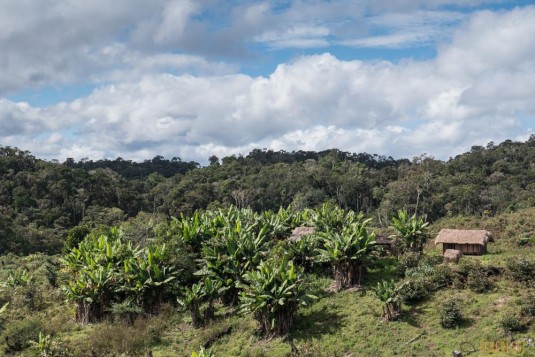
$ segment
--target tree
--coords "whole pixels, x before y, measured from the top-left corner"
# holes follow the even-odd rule
[[[356,221],[348,226],[343,228],[341,233],[335,232],[331,230],[320,234],[323,245],[318,251],[319,255],[318,260],[321,262],[328,262],[332,264],[335,282],[335,289],[339,290],[355,286],[360,286],[362,282],[364,264],[364,260],[372,249],[375,243],[375,233],[368,233],[367,226],[371,219],[364,220],[362,212],[358,216]]]

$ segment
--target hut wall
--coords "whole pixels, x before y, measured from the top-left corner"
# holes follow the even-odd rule
[[[486,247],[478,244],[460,244],[448,243],[444,243],[443,246],[443,253],[448,249],[453,249],[461,251],[464,255],[480,255],[485,253],[486,251]]]

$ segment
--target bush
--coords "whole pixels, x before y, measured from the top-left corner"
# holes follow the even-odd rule
[[[431,276],[436,273],[435,272],[435,268],[433,266],[426,264],[421,264],[414,268],[410,268],[405,271],[405,276],[408,278],[422,278]]]
[[[120,303],[113,303],[109,310],[113,316],[115,321],[119,322],[123,322],[129,324],[133,324],[134,320],[143,313],[143,309],[134,303],[132,300],[128,299]]]
[[[439,265],[434,268],[434,273],[430,277],[430,281],[434,290],[436,290],[450,286],[452,283],[454,278],[454,274],[451,268],[447,265]]]
[[[2,339],[7,347],[6,352],[9,353],[21,351],[29,347],[34,342],[39,342],[39,333],[42,329],[43,325],[42,321],[36,317],[29,317],[22,320],[16,321],[12,321],[6,328],[2,335]]]
[[[461,306],[461,302],[459,298],[455,297],[451,297],[445,299],[442,303],[440,311],[440,323],[442,327],[447,328],[452,328],[461,324],[463,320]]]
[[[512,280],[526,284],[532,284],[535,280],[535,258],[517,257],[513,258],[510,258],[507,262],[506,268],[507,274]]]
[[[431,293],[429,280],[422,278],[409,278],[411,279],[406,279],[400,284],[398,289],[398,293],[402,302],[409,305],[419,302],[427,298]]]
[[[496,267],[488,265],[482,265],[478,260],[466,259],[461,261],[456,267],[454,274],[453,284],[455,288],[468,288],[477,293],[481,293],[489,291],[493,289],[494,285],[490,277],[496,275],[500,275],[500,269]]]
[[[503,316],[499,322],[499,327],[500,327],[506,332],[517,332],[521,331],[525,329],[525,325],[522,321],[520,317],[513,313],[508,313],[504,315]]]
[[[494,286],[492,282],[486,273],[482,270],[473,270],[468,276],[466,282],[466,286],[471,290],[477,293],[483,293],[492,290]]]
[[[527,316],[534,317],[535,315],[535,295],[530,295],[520,304],[522,305],[521,309],[521,313],[523,316]]]
[[[405,276],[407,270],[416,268],[419,264],[422,257],[421,253],[409,251],[409,252],[404,253],[398,257],[398,270],[401,276]]]

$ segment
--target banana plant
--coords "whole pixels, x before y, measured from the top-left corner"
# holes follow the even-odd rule
[[[318,240],[315,236],[311,235],[303,235],[299,240],[295,241],[287,241],[285,246],[285,250],[284,254],[293,260],[296,265],[303,267],[304,271],[308,272],[311,270],[316,254],[318,246]]]
[[[383,304],[383,312],[382,317],[383,321],[392,321],[396,319],[400,316],[401,312],[401,302],[396,284],[393,280],[388,281],[384,280],[377,283],[376,287],[373,290],[376,296]]]
[[[67,299],[75,303],[77,307],[77,319],[84,324],[102,318],[109,310],[110,305],[128,300],[135,300],[137,304],[151,311],[158,308],[164,299],[170,300],[172,293],[171,285],[176,276],[176,272],[172,264],[168,262],[168,251],[165,245],[150,246],[143,249],[132,246],[130,242],[123,242],[121,238],[121,232],[116,229],[111,229],[108,235],[88,235],[80,244],[65,255],[61,260],[64,270],[69,278],[66,285],[62,287]]]
[[[362,282],[365,258],[368,256],[375,244],[375,233],[369,233],[367,227],[370,219],[364,220],[362,213],[355,218],[355,222],[348,226],[343,228],[341,233],[330,230],[319,234],[322,245],[317,249],[319,262],[327,262],[331,264],[333,269],[335,283],[334,286],[336,291],[354,286],[360,286]]]
[[[390,226],[396,230],[394,237],[400,239],[403,243],[407,250],[421,253],[425,244],[429,238],[428,229],[429,223],[424,221],[424,219],[415,215],[409,216],[406,211],[400,210],[399,209],[397,217],[392,217],[392,226]]]
[[[293,261],[276,261],[272,260],[268,262],[261,262],[255,270],[246,273],[240,286],[243,290],[240,297],[240,311],[245,312],[250,312],[259,323],[261,331],[268,336],[288,334],[299,306],[306,306],[314,296],[305,294],[303,287],[303,272],[301,268],[294,266]]]
[[[137,303],[149,309],[152,307],[157,309],[163,301],[166,293],[171,293],[167,289],[176,278],[177,273],[173,266],[166,264],[168,254],[165,243],[164,245],[152,246],[147,247],[142,255],[135,257],[135,259],[128,259],[123,262],[124,270],[125,289],[134,293]]]
[[[202,327],[203,323],[202,317],[200,311],[200,305],[202,301],[205,296],[205,291],[202,284],[194,284],[190,287],[186,287],[181,294],[177,300],[178,304],[189,311],[191,316],[192,321],[192,325],[196,328]]]
[[[204,320],[208,321],[212,320],[215,316],[215,312],[214,301],[218,298],[222,296],[228,289],[228,287],[224,285],[222,281],[220,280],[209,277],[205,277],[203,281],[202,281],[204,293],[204,298],[207,302],[207,306],[204,315]]]
[[[32,283],[33,279],[33,278],[29,272],[25,269],[16,269],[18,270],[11,271],[8,276],[5,285],[6,285],[13,288],[20,286],[27,286]]]

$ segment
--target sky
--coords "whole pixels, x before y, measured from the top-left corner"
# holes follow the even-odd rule
[[[535,132],[535,1],[481,0],[294,0],[255,1],[175,0],[39,0],[0,0],[0,145],[17,147],[45,160],[121,158],[140,161],[159,155],[206,163],[209,156],[247,155],[253,148],[280,150],[321,150],[333,148],[355,153],[364,152],[409,159],[424,153],[444,161],[475,146],[506,140],[524,141]]]

